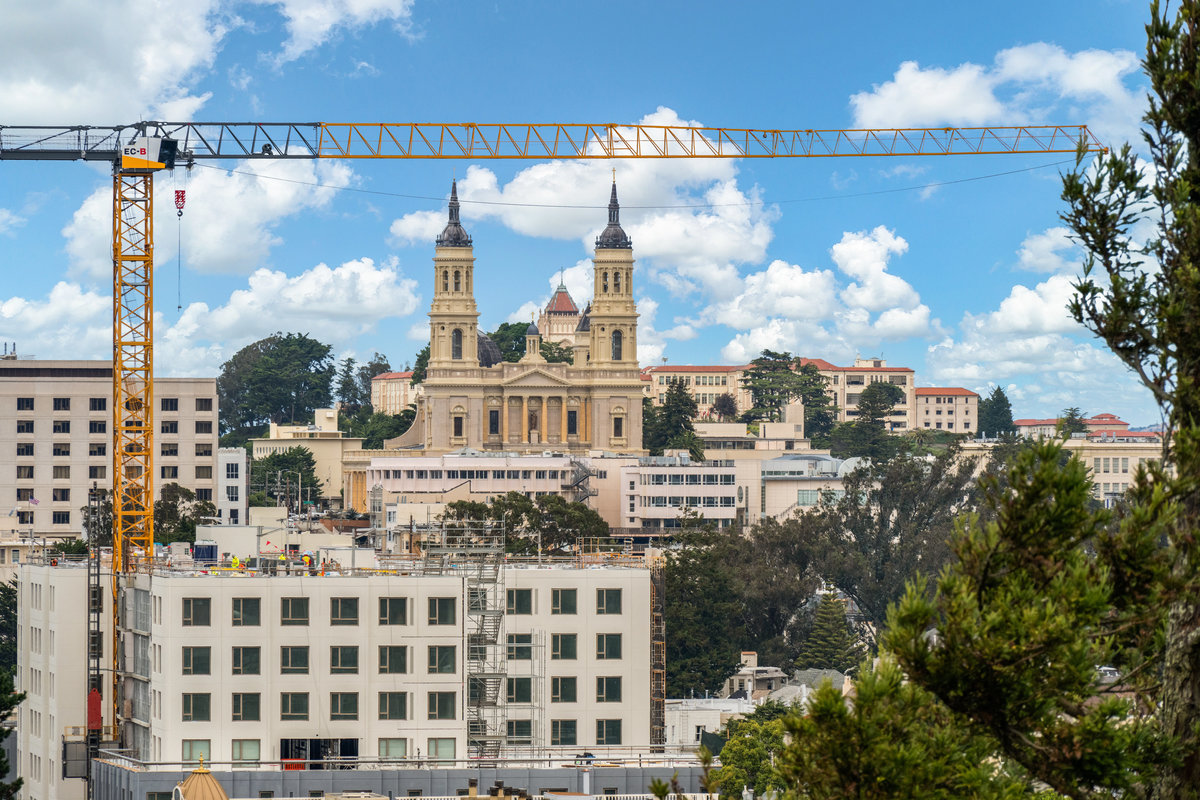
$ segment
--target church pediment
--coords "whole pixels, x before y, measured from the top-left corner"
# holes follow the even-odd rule
[[[540,368],[534,367],[522,373],[505,378],[501,381],[501,385],[507,388],[540,387],[569,387],[573,385],[571,381]]]

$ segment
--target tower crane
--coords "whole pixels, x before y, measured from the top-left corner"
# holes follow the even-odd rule
[[[205,160],[318,159],[486,159],[759,158],[898,157],[961,155],[1100,152],[1106,150],[1086,126],[854,129],[769,129],[597,124],[355,123],[143,122],[109,126],[0,126],[0,160],[103,161],[113,164],[113,532],[112,721],[120,729],[121,602],[125,578],[153,555],[154,378],[153,373],[153,177],[156,172]]]

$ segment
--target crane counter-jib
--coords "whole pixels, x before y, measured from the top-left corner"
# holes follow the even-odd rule
[[[533,159],[680,158],[793,158],[1070,153],[1082,146],[1088,152],[1102,152],[1106,149],[1085,125],[854,129],[769,129],[600,124],[357,123],[143,122],[112,126],[30,126],[0,125],[0,160],[71,160],[118,161],[123,148],[139,136],[174,140],[183,162],[214,159]]]

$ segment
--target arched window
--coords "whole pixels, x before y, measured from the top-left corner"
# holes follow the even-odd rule
[[[611,344],[612,360],[622,360],[622,352],[623,338],[621,330],[613,330],[611,338]]]
[[[608,293],[609,289],[609,274],[607,271],[603,273],[602,293]]]
[[[619,271],[614,273],[614,290],[617,294],[621,292],[621,274]]]
[[[454,291],[457,292],[461,291],[461,277],[460,273],[457,269],[454,273]]]
[[[443,292],[449,292],[449,271],[444,269],[443,274]]]
[[[463,356],[463,334],[462,330],[457,328],[452,331],[451,340],[451,358],[457,360],[461,360]]]

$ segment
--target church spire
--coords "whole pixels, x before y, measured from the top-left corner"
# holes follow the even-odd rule
[[[616,184],[614,176],[608,209],[608,224],[596,241],[596,249],[631,249],[633,244],[622,228],[619,219],[619,207]]]
[[[472,240],[460,223],[460,205],[457,197],[456,180],[453,180],[451,194],[449,202],[449,212],[448,223],[436,240],[436,245],[440,247],[468,247],[472,246]]]

